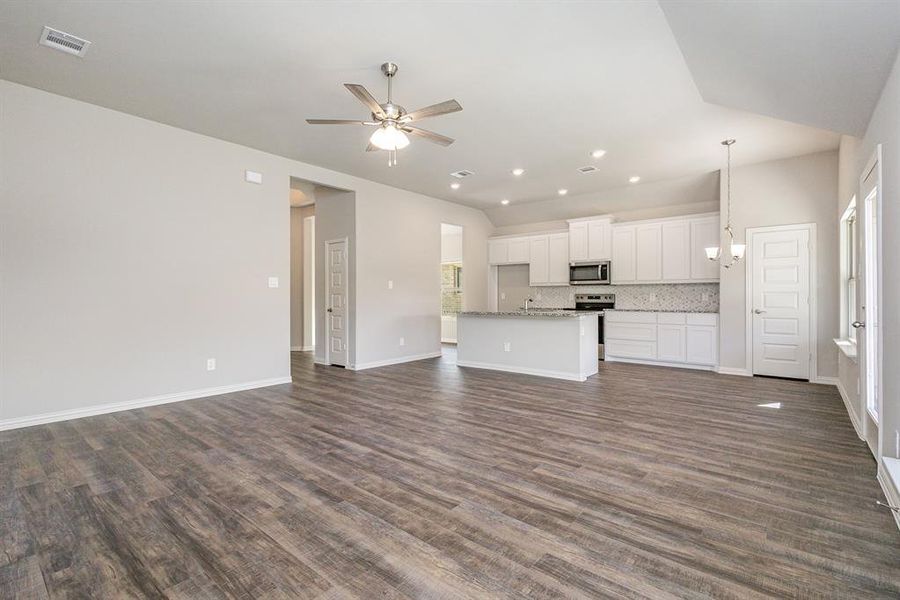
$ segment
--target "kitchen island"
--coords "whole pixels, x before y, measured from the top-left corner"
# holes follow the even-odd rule
[[[461,312],[458,317],[457,344],[457,362],[459,366],[519,373],[579,381],[583,381],[598,372],[598,311],[551,310],[532,309],[506,312]]]

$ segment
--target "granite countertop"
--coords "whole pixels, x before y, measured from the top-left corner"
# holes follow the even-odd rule
[[[695,313],[718,314],[719,310],[695,309],[672,310],[656,309],[628,308],[618,308],[616,309],[605,309],[607,310],[623,312],[644,312],[667,313]]]
[[[511,311],[466,311],[458,313],[461,316],[482,316],[505,317],[541,317],[564,318],[574,318],[589,315],[598,315],[603,314],[603,311],[589,311],[553,309],[530,309],[527,311],[523,310]]]

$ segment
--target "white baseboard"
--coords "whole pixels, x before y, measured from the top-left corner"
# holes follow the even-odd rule
[[[237,384],[200,389],[156,396],[121,402],[22,417],[12,419],[0,420],[0,431],[27,427],[140,408],[189,400],[293,382],[291,376],[253,381]]]
[[[292,352],[303,352],[312,351],[314,350],[314,346],[292,346],[290,350]]]
[[[877,474],[877,478],[885,495],[888,504],[895,506],[900,506],[900,491],[897,486],[900,484],[888,470],[885,465],[879,463]],[[898,529],[900,529],[900,514],[896,511],[891,511]],[[897,459],[883,458],[882,461],[889,460],[897,461]],[[898,466],[894,471],[900,471],[900,466]],[[884,510],[890,510],[885,507]]]
[[[739,376],[752,377],[752,373],[745,368],[738,368],[718,366],[716,372],[720,374],[731,375]]]
[[[839,382],[838,377],[822,376],[817,376],[810,382],[816,384],[837,386]]]
[[[357,364],[349,366],[348,368],[356,371],[404,363],[433,358],[440,357],[442,353],[439,351],[415,355],[411,355],[383,360]]]
[[[859,421],[858,417],[853,409],[851,402],[845,388],[838,378],[836,385],[844,404],[854,429],[857,435],[861,440],[865,440],[865,439],[862,433],[861,423]]]
[[[655,366],[710,371],[715,371],[717,367],[710,365],[700,365],[684,363],[678,363],[670,362],[639,359],[607,356],[603,359],[607,362],[617,362]]]
[[[461,361],[457,360],[457,366],[499,371],[516,373],[568,380],[575,381],[585,381],[587,377],[572,373],[549,370],[520,367],[489,363],[465,361]]]

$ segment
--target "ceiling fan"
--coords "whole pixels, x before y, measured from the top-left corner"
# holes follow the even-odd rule
[[[307,119],[307,123],[315,125],[349,125],[354,124],[378,127],[372,135],[365,151],[387,150],[389,154],[388,166],[397,165],[396,151],[409,145],[408,133],[447,147],[455,141],[451,138],[410,125],[414,121],[460,111],[463,107],[454,99],[449,100],[410,112],[392,101],[392,80],[399,68],[395,63],[387,62],[381,65],[381,71],[388,79],[387,101],[381,105],[367,89],[359,84],[344,84],[346,88],[364,104],[371,112],[372,119],[368,121],[341,119]]]

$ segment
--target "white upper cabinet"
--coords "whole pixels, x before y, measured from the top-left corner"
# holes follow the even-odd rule
[[[530,256],[529,279],[530,285],[546,285],[549,281],[549,236],[543,235],[530,238]]]
[[[626,283],[635,281],[635,226],[620,226],[616,225],[612,230],[612,255],[610,268],[612,283]]]
[[[635,281],[640,282],[655,282],[662,280],[662,256],[661,223],[651,223],[635,226]]]
[[[508,263],[509,249],[509,239],[494,239],[488,241],[488,257],[490,265],[504,264]]]
[[[662,279],[668,281],[684,281],[691,279],[690,266],[690,247],[690,222],[681,220],[662,223]]]
[[[530,260],[529,238],[514,238],[509,240],[508,263],[528,263]]]
[[[588,221],[574,222],[569,224],[569,256],[571,261],[585,261],[589,259],[588,244]]]
[[[612,228],[610,219],[601,219],[588,222],[588,251],[590,260],[610,260],[611,256],[611,234]]]
[[[568,285],[569,277],[569,234],[564,232],[530,237],[530,256],[529,281],[530,285]]]
[[[529,237],[522,237],[518,238],[500,238],[488,240],[488,256],[490,265],[515,264],[527,264],[530,262],[529,247]]]
[[[569,279],[569,234],[565,233],[549,234],[548,244],[549,262],[549,279],[548,283],[552,285],[568,285]]]
[[[719,261],[710,261],[706,256],[705,247],[718,247],[720,242],[719,216],[714,216],[690,219],[690,242],[691,246],[690,253],[690,277],[694,280],[719,280]]]
[[[569,222],[569,260],[574,262],[583,261],[595,261],[611,260],[611,235],[612,227],[610,218],[602,218],[580,219]]]

